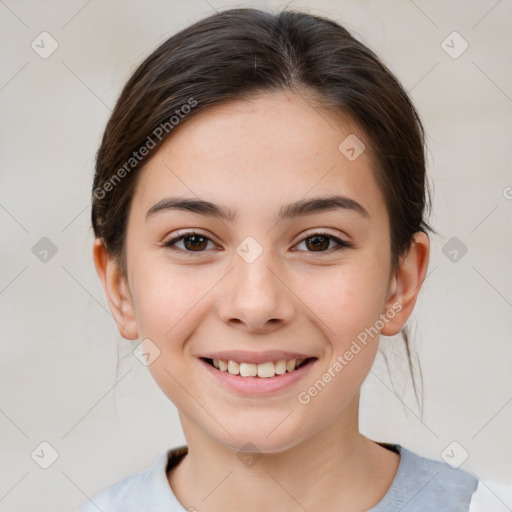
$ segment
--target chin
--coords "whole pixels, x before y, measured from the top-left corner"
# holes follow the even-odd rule
[[[222,430],[221,436],[217,437],[217,441],[222,444],[237,452],[257,453],[268,454],[276,454],[284,452],[299,444],[301,441],[297,434],[297,430],[283,428],[283,425],[272,429],[262,428],[260,425],[254,424],[249,429],[246,425],[239,428],[235,426],[226,426],[227,430],[232,434],[232,437]]]

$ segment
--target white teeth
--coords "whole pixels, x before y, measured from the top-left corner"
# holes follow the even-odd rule
[[[275,374],[275,367],[274,363],[270,362],[266,362],[268,363],[258,364],[257,367],[257,373],[258,377],[265,378],[273,377]]]
[[[284,360],[280,360],[275,363],[275,373],[279,375],[282,374],[286,373],[286,361]]]
[[[239,363],[230,360],[229,362],[228,360],[227,371],[231,374],[235,375],[239,374],[240,367]]]
[[[230,360],[229,361],[213,359],[213,366],[221,371],[227,372],[233,375],[239,375],[243,377],[253,377],[257,376],[261,378],[268,378],[294,371],[299,365],[303,363],[305,359],[280,360],[275,362],[271,361],[259,364],[247,363],[240,363]]]
[[[258,368],[260,365],[253,364],[247,363],[240,363],[240,376],[247,377],[252,376],[256,376],[257,374]]]

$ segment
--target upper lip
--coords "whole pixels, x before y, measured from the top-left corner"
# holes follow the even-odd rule
[[[220,360],[251,363],[254,364],[284,360],[288,361],[294,359],[307,359],[315,356],[312,356],[296,352],[291,352],[275,350],[260,352],[254,352],[238,350],[236,351],[220,351],[203,354],[199,357]]]

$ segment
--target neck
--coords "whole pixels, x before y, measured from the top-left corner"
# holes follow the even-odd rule
[[[208,436],[186,417],[181,417],[188,445],[188,453],[180,464],[169,474],[169,482],[177,498],[187,509],[192,507],[203,512],[212,512],[242,509],[247,512],[275,509],[283,511],[304,509],[310,512],[317,510],[368,510],[378,503],[390,486],[398,468],[399,456],[383,448],[359,433],[357,407],[355,413],[338,418],[316,435],[282,452],[258,454],[251,460],[241,461],[237,451]]]

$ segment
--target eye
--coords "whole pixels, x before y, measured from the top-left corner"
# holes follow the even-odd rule
[[[204,252],[209,241],[214,245],[211,239],[203,234],[199,233],[193,231],[185,233],[168,241],[166,241],[163,245],[172,249],[188,253],[200,252]],[[180,242],[183,242],[184,249],[175,245]]]
[[[188,255],[193,255],[190,253],[201,253],[206,251],[209,241],[215,248],[215,245],[211,239],[205,235],[194,231],[184,233],[177,237],[165,242],[163,245],[177,251],[185,252]],[[349,243],[333,235],[322,232],[307,233],[309,234],[297,245],[304,244],[311,249],[305,252],[312,252],[329,253],[353,246]],[[183,243],[183,247],[178,247],[177,243]],[[334,246],[330,245],[334,242]]]
[[[313,249],[306,252],[316,252],[329,253],[343,249],[352,247],[353,245],[333,235],[321,232],[316,232],[312,233],[308,233],[307,237],[302,240],[297,246],[304,243],[306,247],[312,248]],[[330,246],[332,242],[334,242],[334,246]]]

